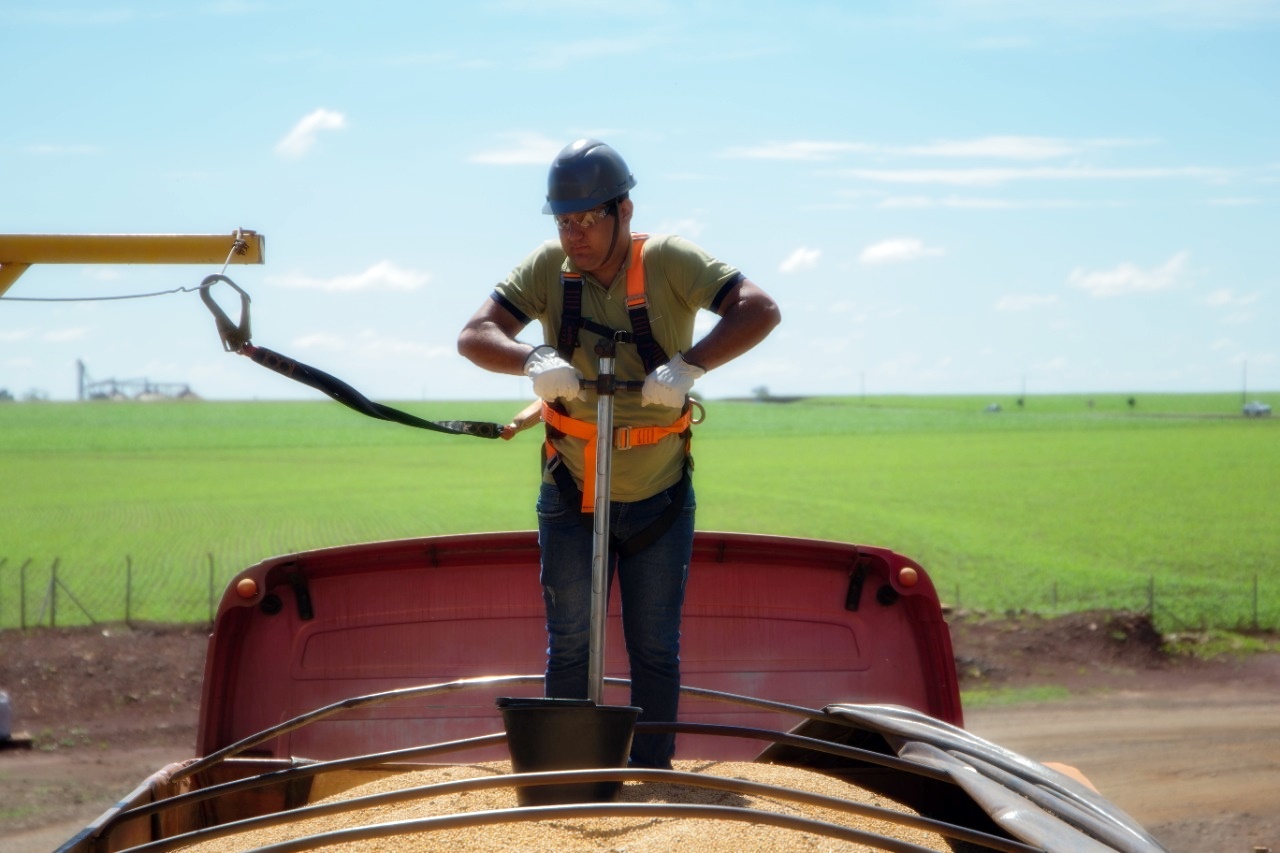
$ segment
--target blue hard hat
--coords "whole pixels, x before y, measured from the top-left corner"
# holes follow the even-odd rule
[[[549,169],[547,200],[542,212],[548,214],[576,213],[592,209],[624,195],[637,183],[620,155],[605,143],[594,139],[582,139],[567,145],[557,156]]]

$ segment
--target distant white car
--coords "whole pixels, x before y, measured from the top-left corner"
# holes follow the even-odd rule
[[[1252,401],[1245,404],[1242,408],[1242,412],[1244,416],[1249,417],[1270,416],[1272,412],[1272,407],[1268,404],[1258,401]]]

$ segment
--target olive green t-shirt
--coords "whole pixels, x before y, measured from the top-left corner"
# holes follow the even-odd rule
[[[670,358],[692,346],[696,313],[701,309],[715,310],[726,293],[743,278],[737,269],[719,261],[688,240],[676,236],[655,235],[648,238],[643,253],[648,316],[655,339]],[[562,272],[582,273],[566,256],[557,240],[546,242],[526,258],[495,289],[494,298],[522,322],[540,321],[545,342],[553,346],[558,339],[563,303]],[[678,482],[685,462],[684,440],[678,435],[669,435],[652,445],[615,450],[612,463],[611,500],[625,502],[643,500]],[[608,286],[583,273],[581,316],[609,328],[629,331],[631,327],[626,307],[626,280],[630,258]],[[614,427],[671,424],[681,415],[680,410],[657,405],[641,406],[640,391],[618,390],[614,400]],[[594,347],[599,336],[585,328],[579,331],[579,344],[570,361],[588,380],[597,377],[599,364]],[[581,488],[585,473],[584,440],[567,436],[553,440],[556,450]],[[646,375],[636,345],[622,342],[616,349],[615,374],[620,381],[643,381]],[[597,416],[597,394],[587,389],[584,400],[563,400],[571,417],[594,424]]]

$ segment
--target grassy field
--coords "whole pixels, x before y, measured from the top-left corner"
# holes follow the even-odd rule
[[[973,609],[1042,611],[1151,606],[1165,627],[1280,625],[1280,523],[1280,420],[1239,417],[1240,395],[1218,395],[1136,395],[1029,397],[1021,407],[1012,399],[957,397],[814,398],[786,403],[712,401],[694,440],[700,528],[828,538],[891,547],[924,564],[945,599]],[[208,403],[23,403],[0,407],[0,627],[45,622],[54,603],[59,624],[131,618],[170,621],[206,619],[210,592],[238,570],[274,554],[365,540],[534,527],[538,430],[506,443],[440,435],[367,419],[325,399],[312,402]],[[520,402],[404,404],[422,417],[507,421]],[[59,598],[47,595],[56,562]],[[1275,406],[1280,394],[1254,394]],[[1001,403],[1001,413],[983,412],[992,401]]]

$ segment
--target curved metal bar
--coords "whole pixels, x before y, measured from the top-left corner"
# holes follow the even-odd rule
[[[505,743],[506,734],[491,734],[468,739],[384,752],[367,754],[329,761],[317,761],[293,766],[203,788],[144,804],[117,814],[104,825],[99,835],[105,835],[119,822],[156,814],[170,809],[270,785],[289,782],[328,772],[368,769],[403,760],[424,758]],[[175,774],[170,781],[178,778]]]
[[[463,679],[436,684],[411,687],[348,698],[297,716],[205,756],[180,772],[174,780],[179,781],[257,745],[344,711],[428,695],[505,685],[543,683],[544,675],[509,675]],[[720,691],[681,685],[680,693],[751,707],[854,727],[853,723],[820,710]],[[630,679],[604,678],[606,686],[629,687]]]
[[[954,785],[949,775],[942,771],[914,762],[866,749],[803,736],[766,729],[713,724],[677,723],[636,723],[636,732],[667,732],[743,738],[793,746],[860,761]]]
[[[912,843],[890,839],[865,831],[812,819],[736,807],[703,805],[630,803],[523,807],[510,810],[486,811],[394,822],[328,832],[258,848],[259,853],[292,853],[335,844],[395,836],[417,832],[428,832],[491,825],[495,823],[524,823],[555,819],[616,817],[633,818],[667,817],[681,819],[729,820],[746,823],[772,826],[857,843],[894,853],[931,853],[930,849]]]
[[[791,788],[740,779],[679,771],[638,769],[609,769],[507,774],[423,785],[256,817],[195,831],[130,849],[132,853],[161,853],[184,846],[294,822],[417,800],[508,787],[551,783],[572,784],[613,781],[663,783],[782,800],[880,820],[893,824],[931,832],[1006,853],[1029,853],[1038,849],[1018,842],[937,820],[886,808]],[[492,810],[497,815],[510,810]]]
[[[229,745],[200,759],[174,776],[174,781],[180,781],[257,745],[320,720],[348,710],[431,694],[510,684],[541,682],[544,676],[515,675],[474,678],[394,690],[348,698],[295,717]]]
[[[496,734],[471,739],[354,757],[284,769],[175,796],[119,813],[99,830],[99,837],[109,834],[115,825],[126,819],[132,819],[236,792],[316,775],[328,771],[367,768],[399,760],[487,746],[504,741],[506,735]],[[869,750],[767,729],[690,723],[639,723],[635,728],[646,731],[665,731],[723,737],[739,737],[798,747],[867,763],[949,784],[955,784],[947,774],[937,769]]]

